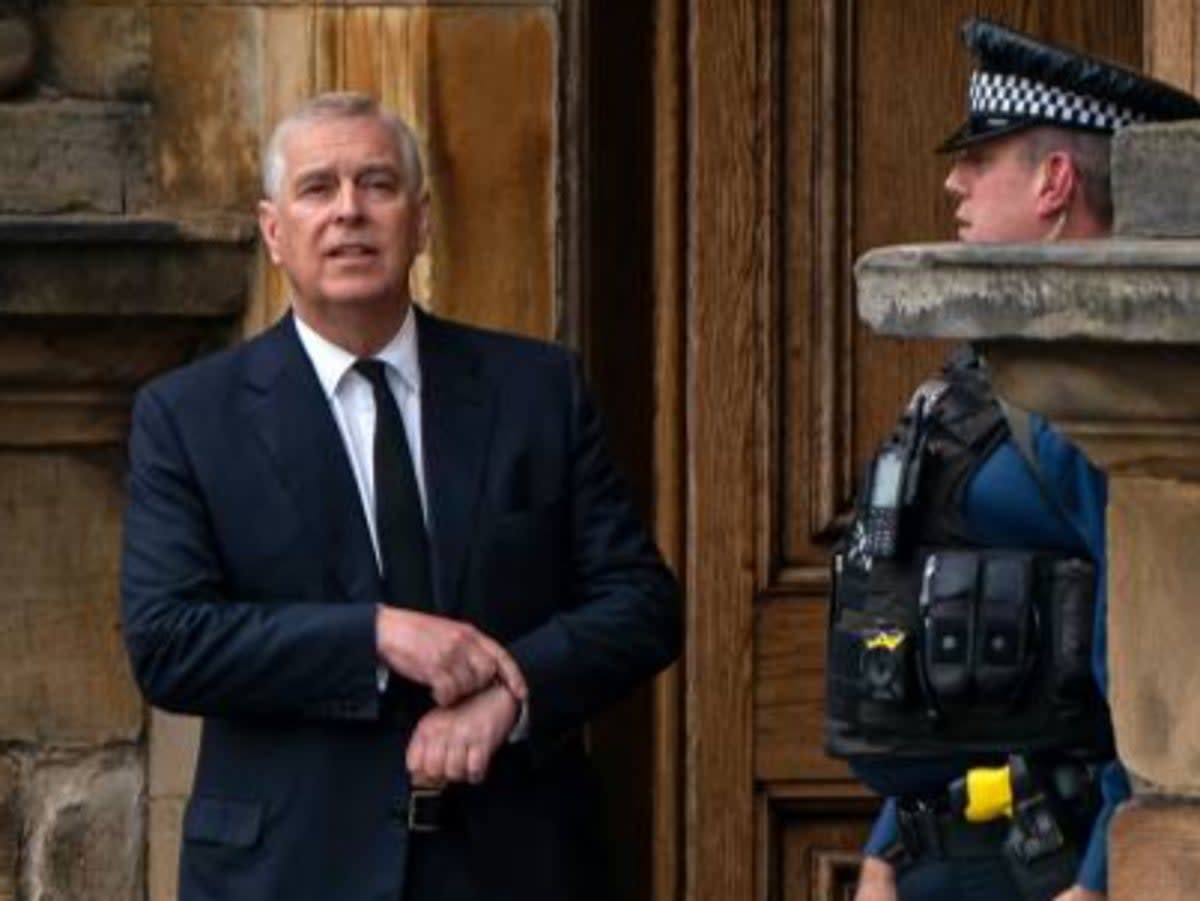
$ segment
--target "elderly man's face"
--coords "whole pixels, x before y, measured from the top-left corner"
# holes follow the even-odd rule
[[[413,260],[425,246],[428,224],[428,198],[411,193],[405,171],[387,127],[379,121],[366,117],[323,121],[297,127],[284,142],[284,176],[276,198],[260,203],[260,226],[272,260],[284,270],[290,282],[298,312],[313,326],[338,313],[338,308],[402,308],[409,300],[408,277]]]
[[[967,148],[961,152],[944,183],[945,189],[957,203],[955,217],[960,240],[972,243],[1003,242],[1028,242],[1041,240],[1048,232],[1048,225],[1038,214],[1039,167],[1027,159],[1024,150],[1024,135],[1019,133],[983,142]]]

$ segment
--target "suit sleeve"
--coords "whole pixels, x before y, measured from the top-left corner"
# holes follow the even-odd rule
[[[679,587],[634,512],[629,494],[611,459],[600,420],[585,391],[578,366],[569,360],[570,498],[571,596],[563,599],[559,612],[538,628],[509,646],[529,685],[530,736],[535,752],[580,727],[590,715],[629,692],[635,685],[669,664],[679,653],[682,632]]]
[[[249,602],[229,596],[203,495],[170,410],[151,388],[141,391],[134,406],[121,575],[123,632],[136,680],[149,702],[166,710],[205,716],[271,716],[327,719],[364,719],[378,716],[373,606],[364,604],[299,602],[286,598]]]

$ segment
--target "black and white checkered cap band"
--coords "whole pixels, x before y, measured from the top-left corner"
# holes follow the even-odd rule
[[[993,115],[1034,120],[1106,131],[1112,131],[1135,122],[1146,121],[1146,116],[1112,102],[1074,92],[1022,76],[1004,73],[993,73],[977,70],[970,75],[969,102],[971,115]]]

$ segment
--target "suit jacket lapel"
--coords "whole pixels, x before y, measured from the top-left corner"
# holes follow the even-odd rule
[[[245,379],[246,414],[290,493],[305,525],[311,530],[351,601],[376,603],[382,601],[382,587],[357,486],[338,428],[310,360],[304,351],[289,315],[250,346]]]
[[[474,530],[473,526],[491,434],[494,409],[491,392],[480,376],[478,355],[453,327],[417,310],[417,333],[422,385],[422,435],[424,447],[424,474],[430,513],[433,555],[435,604],[440,612],[450,613],[456,610],[464,560]]]

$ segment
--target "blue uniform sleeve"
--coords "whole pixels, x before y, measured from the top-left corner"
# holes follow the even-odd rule
[[[894,798],[888,798],[876,819],[864,849],[866,855],[876,857],[882,857],[884,851],[896,842],[898,838],[898,829],[896,815],[896,802]]]
[[[1105,517],[1107,489],[1105,476],[1080,452],[1039,417],[1034,417],[1033,430],[1035,449],[1043,476],[1060,503],[1062,512],[1086,544],[1093,558],[1098,561],[1097,598],[1093,650],[1093,674],[1102,692],[1107,695],[1108,684],[1107,661],[1107,615]],[[1099,892],[1107,892],[1107,857],[1109,825],[1118,805],[1131,795],[1127,772],[1118,760],[1105,764],[1100,776],[1102,807],[1095,821],[1079,870],[1078,881],[1084,888]]]

